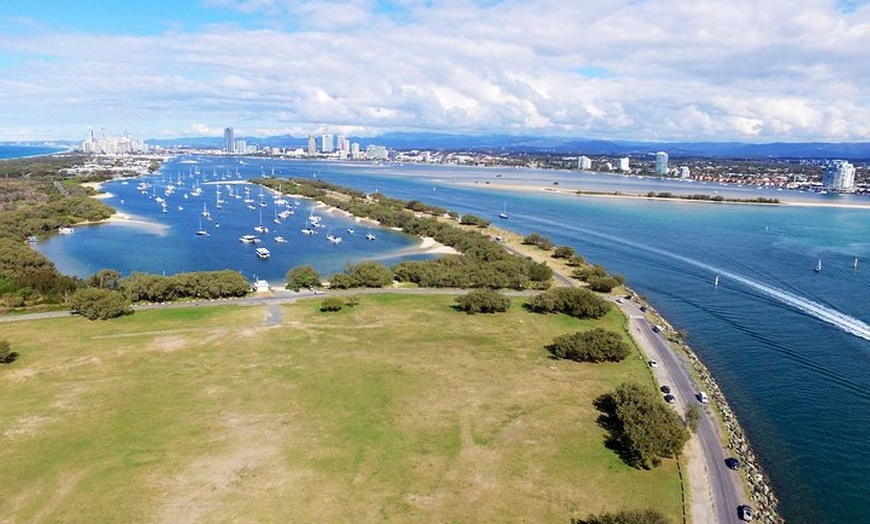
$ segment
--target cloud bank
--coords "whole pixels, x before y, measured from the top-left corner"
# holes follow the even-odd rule
[[[204,0],[201,11],[223,13],[226,20],[196,27],[162,12],[152,34],[125,32],[122,24],[112,31],[58,29],[37,20],[18,19],[14,29],[0,29],[0,140],[83,137],[87,125],[152,137],[197,135],[230,126],[247,135],[340,131],[363,135],[399,130],[481,134],[486,133],[532,134],[637,140],[870,141],[870,59],[870,6],[867,1],[801,0],[704,0],[697,2],[671,0],[571,2],[551,0],[456,1],[404,0]]]

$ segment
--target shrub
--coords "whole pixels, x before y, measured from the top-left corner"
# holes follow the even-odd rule
[[[609,293],[614,288],[624,283],[624,278],[617,276],[595,276],[588,279],[588,287],[593,291],[605,293]]]
[[[611,306],[608,302],[589,290],[580,288],[552,288],[536,296],[528,303],[528,307],[534,311],[544,313],[564,313],[577,318],[599,318],[603,316],[610,310]]]
[[[0,339],[0,363],[7,364],[12,362],[17,359],[18,353],[11,350],[11,346],[9,342],[5,339]]]
[[[320,276],[313,266],[309,265],[300,265],[289,270],[286,276],[287,288],[290,289],[296,289],[313,287],[322,285]]]
[[[559,336],[554,341],[547,349],[556,357],[581,362],[618,362],[624,360],[630,353],[630,347],[618,333],[599,328],[586,331],[582,331]]]
[[[573,248],[569,246],[558,246],[555,250],[552,256],[553,258],[557,258],[570,259],[575,256],[575,252]]]
[[[583,520],[575,520],[573,524],[670,524],[665,516],[656,510],[648,509],[644,510],[625,510],[614,513],[610,513],[598,515],[593,515]]]
[[[129,299],[120,292],[108,289],[90,288],[84,288],[75,292],[69,299],[69,304],[72,310],[91,320],[105,320],[132,313],[132,308]]]
[[[487,227],[491,222],[475,215],[471,214],[466,214],[461,217],[460,224],[464,225],[468,225],[480,227]]]
[[[337,297],[328,297],[322,301],[320,311],[325,312],[334,312],[339,311],[344,307],[344,302],[341,298]]]
[[[458,309],[471,314],[478,313],[487,313],[504,312],[508,310],[511,302],[509,298],[491,289],[477,289],[457,298]]]

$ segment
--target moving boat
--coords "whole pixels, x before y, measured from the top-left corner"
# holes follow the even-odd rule
[[[816,272],[820,272],[822,268],[822,263],[820,258],[817,262],[816,266],[814,267],[814,271]]]

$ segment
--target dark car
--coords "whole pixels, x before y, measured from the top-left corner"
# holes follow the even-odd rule
[[[671,388],[667,385],[662,385],[660,389],[662,393],[667,394],[671,393]]]
[[[675,398],[673,395],[669,394],[668,394],[664,396],[664,400],[668,403],[670,404],[674,404],[675,402]]]
[[[739,505],[738,508],[738,515],[741,520],[747,521],[751,521],[753,517],[753,512],[751,507],[747,505]]]
[[[641,310],[639,311],[646,312],[647,310],[646,306],[642,306],[639,309]]]
[[[733,457],[730,457],[725,459],[725,463],[728,468],[734,470],[739,469],[740,465],[740,463],[738,459]]]

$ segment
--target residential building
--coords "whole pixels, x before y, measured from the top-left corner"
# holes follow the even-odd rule
[[[655,173],[660,176],[667,175],[669,171],[668,164],[668,154],[661,151],[656,154]]]
[[[584,155],[578,158],[578,169],[585,171],[591,170],[592,164],[592,159]]]
[[[680,166],[679,171],[679,177],[683,179],[687,179],[690,178],[690,168],[687,166]]]
[[[334,151],[334,135],[329,133],[322,135],[321,140],[321,153],[330,153]]]
[[[224,151],[228,154],[233,154],[235,151],[235,143],[234,130],[231,126],[224,129]]]
[[[849,192],[855,190],[855,166],[844,160],[833,160],[827,167],[823,174],[822,183],[823,189],[831,191],[844,192]]]
[[[308,156],[314,157],[317,153],[316,139],[314,134],[309,134],[308,141],[308,145],[307,152]]]
[[[630,171],[630,164],[629,157],[623,157],[619,159],[619,170],[623,172],[627,172]]]

